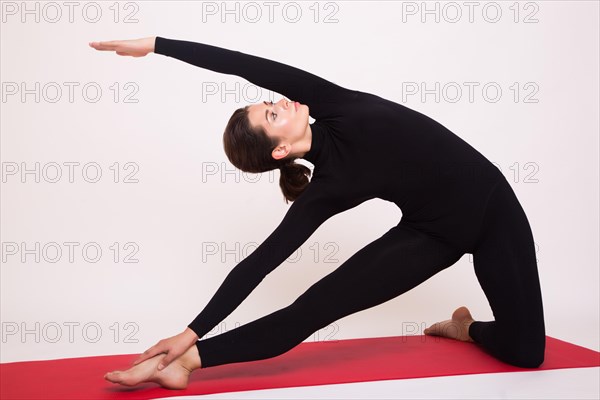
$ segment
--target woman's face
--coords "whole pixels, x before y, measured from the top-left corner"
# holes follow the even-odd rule
[[[275,103],[266,101],[254,104],[249,107],[249,118],[252,126],[262,126],[268,136],[281,139],[281,145],[286,145],[288,154],[291,149],[291,145],[303,138],[308,128],[309,122],[309,110],[308,106],[282,98],[282,99]]]

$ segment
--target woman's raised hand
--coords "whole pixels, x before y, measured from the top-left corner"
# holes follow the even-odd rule
[[[119,55],[123,56],[142,57],[151,52],[154,52],[156,36],[153,36],[144,38],[132,40],[121,40],[98,42],[89,42],[89,46],[101,51],[114,51]]]

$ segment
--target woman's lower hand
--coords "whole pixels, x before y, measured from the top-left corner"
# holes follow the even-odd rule
[[[163,352],[167,354],[157,368],[161,370],[169,365],[174,360],[186,352],[199,339],[195,332],[188,327],[180,334],[161,340],[156,344],[145,351],[132,364],[136,365]]]
[[[89,42],[89,46],[101,51],[115,51],[118,55],[125,56],[139,57],[146,56],[149,52],[154,52],[156,36],[152,36],[144,38],[131,40],[121,40],[97,42]]]

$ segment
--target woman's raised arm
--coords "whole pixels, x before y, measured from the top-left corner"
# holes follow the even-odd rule
[[[350,101],[356,96],[356,92],[337,85],[327,80],[298,68],[272,60],[248,54],[238,51],[196,42],[168,39],[157,35],[155,45],[155,53],[175,58],[190,64],[217,72],[239,76],[258,86],[268,89],[281,94],[294,101],[309,105],[311,115],[316,119],[326,116],[345,102]]]
[[[239,76],[260,87],[268,89],[281,94],[291,100],[298,101],[309,106],[311,116],[316,119],[330,115],[347,101],[353,100],[358,95],[356,91],[347,89],[306,71],[292,66],[238,51],[196,42],[170,39],[158,36],[153,36],[134,40],[122,40],[99,42],[91,42],[90,46],[98,50],[107,51],[113,51],[122,56],[142,57],[151,52],[175,58],[190,64],[217,72]]]

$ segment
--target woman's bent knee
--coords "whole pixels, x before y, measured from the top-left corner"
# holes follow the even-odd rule
[[[530,344],[521,347],[520,351],[512,356],[511,364],[523,368],[537,368],[543,363],[545,354],[545,337],[535,344],[534,345]]]
[[[512,363],[516,366],[523,368],[536,368],[540,367],[544,360],[544,354],[539,355],[528,355],[522,356],[517,358],[516,362]]]

